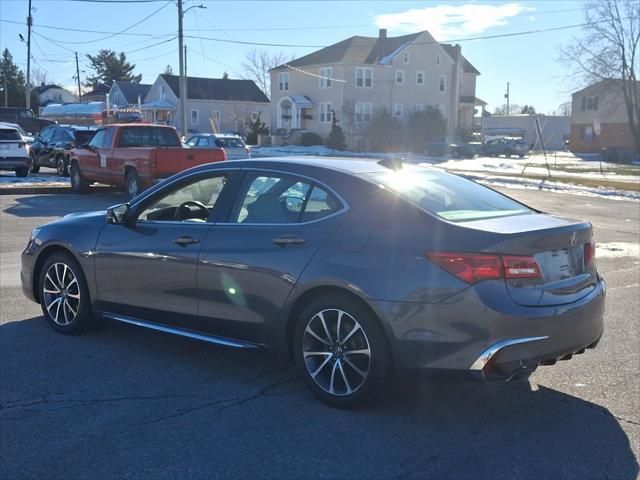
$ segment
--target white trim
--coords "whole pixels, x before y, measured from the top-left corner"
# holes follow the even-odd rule
[[[320,67],[319,70],[319,89],[329,89],[332,87],[333,67]]]
[[[446,93],[447,89],[447,76],[446,74],[443,74],[439,75],[438,85],[438,89],[439,93],[444,94]]]
[[[318,105],[318,119],[319,123],[324,124],[332,122],[332,102],[320,102]]]
[[[367,67],[356,67],[355,72],[355,84],[356,88],[373,88],[373,68]],[[362,85],[358,86],[358,76],[359,72],[362,72]],[[367,79],[367,73],[370,73],[370,77],[371,78]],[[371,85],[367,85],[367,81],[368,79]]]
[[[404,70],[400,69],[396,69],[398,70],[395,70],[394,83],[398,85],[403,85],[405,76],[404,74]],[[399,79],[399,75],[400,77],[400,81],[398,81]]]
[[[408,51],[405,51],[403,55],[403,58],[404,64],[409,64],[410,60],[410,56]]]
[[[404,107],[402,103],[394,103],[393,108],[393,117],[399,120],[403,119],[404,113]]]
[[[190,121],[190,125],[199,125],[199,109],[191,109],[190,111],[190,115],[189,119]],[[195,122],[194,119],[194,112],[195,114]]]
[[[419,70],[417,71],[416,72],[416,85],[420,86],[424,86],[426,83],[426,78],[425,71]],[[421,75],[422,81],[423,82],[420,82],[418,81],[419,75]]]
[[[279,91],[289,91],[290,87],[290,80],[289,73],[290,72],[287,71],[283,72],[279,72],[278,75],[278,87]]]
[[[356,102],[354,112],[354,121],[357,123],[370,123],[372,119],[373,108],[373,104],[369,102]]]

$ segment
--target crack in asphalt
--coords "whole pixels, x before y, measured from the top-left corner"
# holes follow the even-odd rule
[[[149,421],[132,424],[133,427],[145,426],[184,416],[194,412],[219,405],[221,406],[211,411],[214,413],[252,401],[265,396],[270,391],[282,385],[293,382],[298,380],[297,376],[280,381],[271,383],[258,389],[256,393],[245,397],[226,399],[220,399],[167,415],[161,416]]]

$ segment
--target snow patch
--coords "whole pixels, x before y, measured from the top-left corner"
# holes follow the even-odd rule
[[[603,258],[640,257],[640,244],[636,243],[622,242],[612,242],[608,243],[596,244],[596,258]]]

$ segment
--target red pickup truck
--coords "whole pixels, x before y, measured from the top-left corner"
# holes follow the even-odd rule
[[[176,131],[172,126],[137,124],[114,124],[105,126],[97,130],[88,143],[72,150],[70,161],[70,173],[72,189],[77,192],[86,192],[91,184],[96,182],[119,187],[125,187],[129,196],[133,197],[155,183],[174,174],[194,166],[226,160],[226,155],[223,149],[192,149],[184,147]]]

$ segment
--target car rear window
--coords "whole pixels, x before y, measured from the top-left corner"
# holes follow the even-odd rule
[[[471,221],[488,218],[531,213],[534,212],[521,204],[474,182],[448,173],[425,169],[403,169],[382,174],[369,174],[376,183],[392,191],[423,209],[448,221],[457,222]]]
[[[14,141],[16,140],[21,142],[22,138],[18,131],[14,129],[0,129],[0,141]]]
[[[74,133],[75,138],[78,145],[82,145],[88,143],[91,138],[95,132],[95,130],[76,130]]]
[[[151,127],[126,127],[121,130],[118,147],[182,147],[176,132],[169,128]]]
[[[227,137],[223,138],[218,138],[215,140],[216,146],[221,147],[244,147],[244,145],[243,141],[239,138],[230,137]]]

